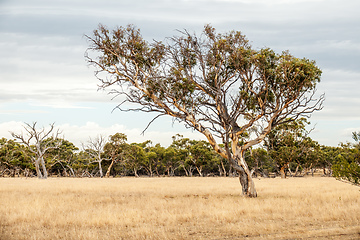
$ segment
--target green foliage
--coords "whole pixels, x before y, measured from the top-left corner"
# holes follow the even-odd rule
[[[46,165],[49,173],[54,175],[55,174],[66,175],[75,177],[74,168],[77,164],[77,158],[75,152],[79,150],[73,143],[67,140],[59,139],[48,138],[42,143],[50,147],[53,146],[57,146],[56,148],[52,148],[47,151],[44,157],[46,161]]]
[[[288,123],[280,125],[274,128],[266,138],[265,141],[265,145],[271,158],[274,160],[278,167],[284,175],[284,169],[289,168],[291,162],[292,166],[296,165],[300,167],[309,167],[316,164],[319,160],[321,155],[320,152],[320,148],[319,144],[311,139],[308,135],[309,133],[306,129],[306,125],[310,123],[306,119],[302,118],[295,121],[289,121]]]
[[[355,132],[353,134],[353,139],[357,142],[354,144],[342,144],[340,148],[339,147],[340,152],[336,157],[334,161],[335,162],[332,167],[333,172],[333,176],[340,179],[344,179],[351,182],[355,184],[360,184],[360,142],[359,138],[360,134]]]
[[[111,170],[111,176],[138,176],[142,175],[155,176],[181,176],[185,175],[190,176],[196,175],[201,176],[218,175],[222,176],[231,175],[231,166],[214,151],[208,142],[188,139],[180,135],[173,136],[172,144],[168,147],[164,147],[159,144],[152,145],[152,141],[146,141],[142,143],[127,143],[127,135],[119,133],[109,136],[109,140],[102,150],[102,154],[105,159],[115,160]],[[338,147],[320,146],[306,135],[305,127],[307,123],[304,119],[275,128],[266,140],[267,146],[273,146],[267,150],[262,148],[249,149],[245,155],[246,160],[256,175],[267,177],[272,173],[279,171],[280,166],[286,164],[291,171],[303,171],[311,167],[332,168],[333,176],[337,178],[346,180],[358,184],[360,180],[360,145],[358,141],[354,144],[343,144]],[[91,163],[91,157],[88,153],[81,151],[72,143],[66,140],[61,140],[61,144],[58,148],[50,149],[45,156],[46,164],[50,175],[79,177],[84,176],[95,176],[98,171],[98,163]],[[34,167],[30,159],[30,153],[25,146],[16,142],[2,138],[0,142],[0,173],[6,169],[11,170],[19,169],[21,174],[25,174],[25,170],[34,172]],[[56,146],[59,139],[48,138],[43,142],[48,146]],[[109,167],[112,161],[103,161],[101,164],[104,169]]]
[[[29,158],[29,153],[24,146],[12,140],[8,140],[5,138],[1,138],[0,141],[0,171],[4,170],[5,169],[13,169],[18,168],[22,170],[29,169],[33,170],[34,168],[31,163],[30,156]]]

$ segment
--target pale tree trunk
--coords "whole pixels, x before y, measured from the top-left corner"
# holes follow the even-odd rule
[[[105,176],[106,177],[108,178],[110,176],[110,172],[113,165],[115,161],[113,159],[109,167],[108,168],[106,173]]]
[[[182,166],[185,172],[186,176],[189,176],[189,174],[187,170],[183,164]]]
[[[43,178],[40,168],[39,161],[39,159],[36,159],[33,161],[36,169],[36,173],[38,178],[41,179]]]
[[[203,177],[202,168],[202,166],[198,167],[196,165],[196,169],[200,177]]]
[[[134,168],[134,173],[135,177],[139,177],[138,172],[137,174],[137,170],[138,169]]]
[[[103,178],[103,172],[101,164],[101,161],[98,162],[99,167],[100,177]]]
[[[71,173],[73,177],[76,177],[75,173],[73,169],[73,168],[68,165],[67,166],[70,170]]]
[[[299,173],[298,172],[300,165],[301,164],[298,164],[295,171],[294,175],[297,176]]]
[[[236,169],[239,174],[239,180],[242,187],[242,195],[244,196],[253,197],[257,197],[257,193],[255,188],[255,184],[254,183],[251,175],[252,175],[245,161],[244,156],[245,150],[242,150],[240,156],[238,156],[238,162],[240,166]]]
[[[40,157],[40,161],[43,173],[43,177],[41,178],[46,179],[47,179],[48,175],[44,159],[43,157]]]

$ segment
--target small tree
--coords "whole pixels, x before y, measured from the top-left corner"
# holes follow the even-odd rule
[[[75,177],[74,165],[78,164],[77,163],[77,159],[74,153],[79,149],[71,142],[67,140],[63,139],[55,139],[49,138],[45,141],[50,141],[49,146],[54,145],[52,146],[58,145],[58,148],[51,149],[46,153],[45,157],[47,161],[47,167],[49,171],[54,173],[62,171],[64,176],[70,176]],[[62,143],[58,143],[59,140]]]
[[[276,163],[282,178],[285,178],[287,170],[291,172],[290,168],[290,164],[296,165],[295,175],[297,175],[300,166],[304,166],[310,167],[314,166],[315,162],[320,151],[320,146],[308,136],[311,131],[306,131],[306,125],[310,123],[303,118],[296,120],[276,127],[269,133],[265,139],[264,144],[267,149],[269,154]]]
[[[111,159],[111,162],[106,172],[105,177],[109,177],[110,176],[110,172],[115,162],[116,162],[123,159],[126,153],[126,149],[128,148],[128,144],[126,143],[127,139],[126,135],[122,133],[117,133],[115,134],[110,136],[109,139],[110,141],[105,144],[104,149],[105,154]]]
[[[0,141],[0,176],[4,175],[7,172],[14,176],[17,174],[20,175],[21,171],[23,171],[27,177],[29,169],[33,169],[33,166],[27,152],[28,151],[25,146],[13,140],[9,140],[5,138],[1,138]]]
[[[351,182],[356,184],[360,184],[360,133],[352,132],[352,136],[356,143],[354,144],[341,144],[341,153],[337,155],[335,162],[332,167],[333,172],[333,176],[339,179],[344,179]]]
[[[83,150],[90,156],[89,161],[90,165],[92,163],[96,163],[98,164],[99,172],[101,178],[104,176],[102,166],[102,162],[108,160],[110,160],[104,156],[104,148],[107,142],[106,138],[104,136],[100,135],[94,138],[95,139],[89,138],[89,139],[86,144],[83,144]]]
[[[26,133],[17,134],[11,131],[11,135],[16,139],[20,141],[21,143],[26,145],[31,153],[32,153],[31,158],[32,161],[35,166],[38,178],[42,179],[46,179],[48,176],[48,174],[44,157],[47,152],[51,149],[55,149],[59,147],[62,143],[60,136],[61,132],[57,129],[54,133],[54,123],[50,124],[50,128],[45,130],[45,126],[37,130],[36,122],[31,124],[25,123],[24,130],[25,128]],[[58,139],[54,145],[52,141],[45,141],[49,138]]]
[[[184,31],[180,35],[168,39],[166,43],[158,42],[149,43],[142,38],[140,30],[132,26],[120,27],[111,32],[101,24],[98,29],[94,31],[93,36],[87,36],[90,46],[86,54],[87,61],[96,67],[96,76],[101,81],[100,88],[113,88],[112,93],[125,96],[125,103],[137,104],[139,108],[124,108],[121,104],[117,107],[121,110],[137,110],[171,116],[180,122],[204,135],[214,150],[228,161],[239,174],[243,194],[250,197],[256,197],[257,195],[250,171],[244,156],[245,151],[252,146],[261,142],[273,127],[309,114],[322,108],[323,96],[318,99],[314,99],[316,85],[320,80],[321,70],[316,66],[314,61],[296,58],[288,52],[277,54],[269,48],[257,50],[252,49],[247,39],[239,32],[232,31],[225,34],[217,34],[212,26],[206,25],[201,36]],[[258,133],[243,141],[244,132],[250,134],[255,127]],[[90,50],[100,55],[93,57],[89,55]],[[221,141],[224,147],[220,147]]]

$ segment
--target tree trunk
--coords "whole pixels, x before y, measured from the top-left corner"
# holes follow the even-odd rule
[[[236,169],[239,174],[239,180],[242,187],[242,194],[243,196],[252,197],[257,197],[257,193],[255,187],[255,185],[251,176],[251,173],[245,161],[244,156],[245,150],[242,150],[239,157],[238,161],[239,165],[239,168]]]
[[[101,179],[103,177],[103,173],[101,163],[101,161],[98,162],[99,167],[99,171]]]
[[[189,176],[189,174],[187,170],[183,164],[182,166],[185,172],[186,176]]]
[[[252,197],[257,197],[257,194],[253,180],[250,172],[248,173],[244,170],[242,171],[238,171],[239,175],[239,179],[242,189],[242,194],[243,196]]]
[[[42,167],[43,175],[43,179],[47,179],[48,175],[44,159],[42,158],[44,157],[39,158],[41,159],[40,162]]]
[[[134,168],[134,173],[135,177],[139,177],[138,172],[137,174],[137,170],[138,169]]]
[[[200,177],[203,177],[202,168],[202,166],[198,167],[196,165],[196,169]]]
[[[171,171],[171,176],[175,176],[175,170],[172,166]]]
[[[300,165],[301,164],[298,164],[295,171],[295,176],[299,175],[298,174],[298,172]]]
[[[36,169],[36,173],[38,178],[41,179],[43,178],[41,171],[40,172],[39,160],[37,159],[38,160],[34,160],[34,164]]]
[[[73,177],[76,177],[75,173],[73,169],[73,168],[68,165],[67,166],[69,169]]]
[[[285,171],[286,165],[284,165],[280,168],[280,172],[281,178],[284,178],[285,180],[286,176],[286,172]]]
[[[109,178],[110,172],[113,165],[115,161],[113,160],[115,159],[113,159],[110,165],[107,170],[106,174],[105,175],[106,178]]]

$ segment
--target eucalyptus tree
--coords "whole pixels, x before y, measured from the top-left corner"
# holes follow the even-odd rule
[[[324,96],[315,99],[316,84],[320,81],[321,71],[316,65],[314,61],[296,58],[286,51],[279,54],[268,48],[257,50],[253,49],[244,35],[237,31],[232,31],[222,34],[217,33],[213,27],[206,25],[201,35],[192,34],[185,30],[178,35],[167,39],[163,42],[158,41],[148,42],[142,36],[139,29],[132,25],[117,28],[112,31],[100,24],[91,36],[86,36],[90,45],[85,54],[86,61],[96,67],[95,74],[100,82],[100,88],[109,89],[113,93],[124,97],[118,108],[125,111],[131,110],[158,113],[157,117],[167,115],[204,135],[214,150],[228,161],[239,174],[243,194],[250,197],[257,196],[251,173],[244,157],[245,151],[252,146],[261,142],[273,127],[321,109]],[[245,141],[241,141],[243,134],[256,127],[257,133]]]
[[[59,146],[56,148],[50,149],[45,155],[47,166],[49,172],[58,173],[62,172],[64,176],[69,176],[76,177],[76,174],[74,168],[78,163],[78,159],[75,152],[79,150],[72,142],[64,139],[55,139],[49,138],[45,140],[49,146]]]
[[[360,133],[354,132],[353,131],[352,136],[353,140],[357,143],[353,144],[349,143],[345,144],[341,144],[341,153],[336,156],[335,163],[332,165],[333,175],[335,177],[338,179],[344,179],[351,182],[356,184],[360,184]]]
[[[45,179],[48,177],[48,173],[44,156],[49,150],[59,148],[62,143],[62,139],[60,137],[61,132],[59,129],[55,130],[55,123],[50,124],[49,128],[47,130],[45,127],[39,128],[36,127],[37,122],[33,122],[32,124],[25,123],[24,127],[25,133],[22,132],[18,134],[11,131],[12,136],[26,146],[31,153],[31,158],[32,162],[35,166],[37,175],[37,177],[41,179]],[[46,141],[48,138],[57,139],[56,144],[52,141]]]
[[[146,142],[138,144],[139,143],[131,143],[129,146],[129,150],[127,155],[126,156],[126,168],[131,169],[133,173],[136,177],[139,177],[139,172],[143,167],[145,161],[146,163],[147,159],[147,155],[144,149],[145,145],[149,142],[146,141]]]
[[[268,134],[264,141],[264,144],[267,149],[269,154],[274,161],[276,163],[282,178],[286,178],[287,169],[292,175],[290,168],[290,164],[296,164],[295,175],[297,175],[300,166],[310,168],[315,166],[318,154],[320,156],[320,146],[308,136],[311,131],[307,131],[306,127],[309,123],[304,117],[291,122],[277,126]]]
[[[110,176],[110,172],[115,162],[117,162],[123,160],[126,154],[126,150],[128,149],[127,138],[126,134],[121,133],[117,133],[115,134],[110,136],[109,138],[109,142],[106,143],[104,147],[104,152],[111,160],[111,162],[106,172],[105,177],[109,177]]]
[[[83,142],[82,147],[84,151],[89,157],[89,164],[93,163],[97,163],[98,164],[99,174],[101,178],[104,176],[102,166],[102,162],[105,161],[110,160],[104,154],[104,148],[107,143],[107,141],[105,137],[101,135],[99,135],[94,138],[90,137],[88,141],[84,144]]]
[[[209,143],[205,141],[192,140],[191,142],[190,140],[190,146],[189,150],[190,154],[190,160],[195,168],[199,175],[199,176],[203,177],[204,175],[204,170],[208,170],[213,165],[215,160],[213,152],[214,152]]]
[[[31,169],[33,169],[26,147],[17,142],[13,140],[9,140],[5,138],[1,138],[0,141],[0,176],[4,175],[5,172],[9,172],[13,177],[16,174],[20,175],[22,170],[27,176],[27,172]]]

